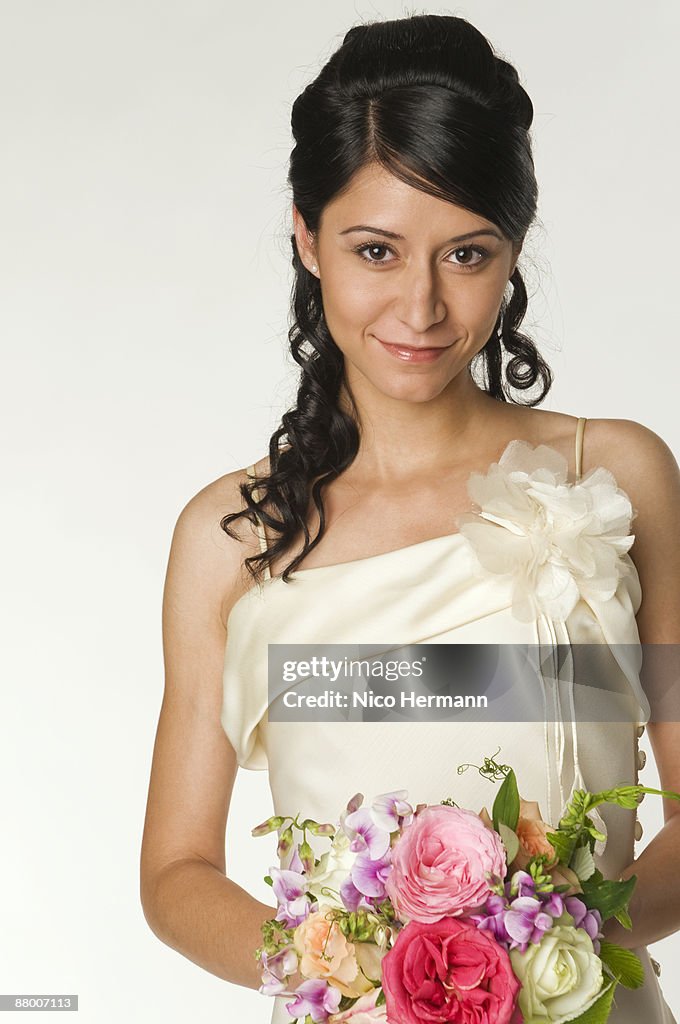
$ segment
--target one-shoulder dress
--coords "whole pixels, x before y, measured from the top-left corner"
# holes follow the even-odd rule
[[[497,788],[472,767],[458,775],[456,765],[479,765],[498,750],[497,761],[513,766],[522,798],[538,801],[544,819],[555,826],[573,789],[597,791],[625,782],[637,783],[645,761],[637,741],[650,717],[650,705],[640,681],[641,649],[636,617],[642,598],[639,577],[629,553],[635,509],[610,472],[600,465],[582,474],[583,416],[575,427],[575,478],[569,481],[567,460],[554,448],[513,439],[489,469],[467,478],[472,511],[451,519],[456,531],[392,551],[347,562],[295,571],[290,584],[270,575],[240,596],[228,615],[221,722],[243,768],[268,771],[274,814],[300,814],[321,821],[335,821],[353,794],[364,793],[366,807],[377,794],[406,789],[412,806],[452,797],[458,805],[478,811],[492,805]],[[629,721],[586,721],[574,711],[574,677],[566,681],[570,699],[555,699],[555,679],[548,675],[530,699],[544,702],[545,713],[525,722],[427,720],[403,721],[268,721],[268,644],[378,644],[395,648],[419,644],[602,645],[599,667],[612,691],[629,693],[637,712]],[[618,985],[611,1024],[676,1024],[661,988],[661,969],[645,947],[636,948],[645,969],[645,984],[636,990]],[[595,863],[612,880],[631,863],[642,829],[635,812],[605,804],[597,818],[608,838],[596,847]],[[291,1019],[284,1006],[290,997],[263,997],[263,1019],[282,1024]],[[308,836],[317,857],[328,847],[328,841]],[[261,550],[268,543],[259,524]]]

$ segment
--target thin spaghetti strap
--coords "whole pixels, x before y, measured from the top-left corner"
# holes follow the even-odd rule
[[[256,516],[255,530],[258,538],[260,550],[262,553],[267,549],[268,545],[263,525],[260,519]],[[246,471],[249,477],[256,477],[255,464],[248,466]],[[264,579],[270,578],[270,572],[269,565],[264,565]],[[260,490],[258,486],[253,492],[253,497],[260,498]]]
[[[577,424],[575,444],[576,462],[576,481],[578,482],[582,476],[583,439],[587,417],[580,417]]]

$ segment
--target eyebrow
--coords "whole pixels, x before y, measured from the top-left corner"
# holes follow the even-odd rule
[[[395,240],[404,240],[405,236],[391,231],[367,225],[356,225],[339,232],[340,236],[355,232],[365,232],[382,235]],[[443,244],[447,244],[464,241],[477,236],[486,235],[496,237],[503,242],[503,236],[493,229],[480,229],[462,234],[446,240]]]

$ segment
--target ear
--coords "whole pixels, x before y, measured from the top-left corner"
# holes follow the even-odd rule
[[[301,260],[309,272],[317,276],[319,272],[318,259],[316,252],[315,239],[313,234],[307,227],[302,216],[295,205],[293,203],[293,215],[294,229],[297,249]]]

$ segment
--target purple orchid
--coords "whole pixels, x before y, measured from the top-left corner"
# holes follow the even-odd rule
[[[352,881],[359,892],[368,897],[382,898],[386,895],[385,882],[391,870],[391,858],[389,850],[386,855],[379,859],[373,859],[365,853],[358,854],[352,866],[350,874]]]
[[[263,967],[262,982],[259,992],[268,995],[277,995],[286,990],[286,978],[294,974],[299,964],[298,956],[293,945],[283,947],[274,954],[269,955],[263,950],[260,956],[260,961]]]
[[[509,905],[506,896],[492,895],[487,898],[482,911],[468,916],[477,926],[481,931],[489,931],[499,944],[509,945],[512,940],[505,926],[505,913]]]
[[[565,910],[573,917],[575,926],[585,929],[593,941],[595,952],[599,954],[599,944],[596,938],[601,921],[601,915],[597,910],[589,911],[583,902],[575,897],[564,898],[561,894],[553,892],[536,892],[535,881],[528,872],[518,870],[504,886],[504,895],[494,893],[489,896],[479,911],[467,916],[480,929],[490,932],[497,941],[508,949],[518,949],[524,953],[528,945],[540,943],[544,935],[562,915]]]
[[[295,844],[289,864],[287,865],[287,869],[293,872],[302,873],[304,869],[299,853],[298,844]]]
[[[525,896],[514,899],[504,915],[504,925],[511,938],[510,949],[517,948],[524,953],[529,943],[536,944],[540,943],[545,933],[553,924],[553,919],[551,915],[543,911],[541,900],[533,897]]]
[[[406,799],[407,790],[400,790],[381,794],[374,800],[371,808],[374,821],[380,827],[391,833],[409,825],[413,816],[413,809]]]
[[[350,874],[342,883],[340,887],[340,898],[345,908],[351,912],[357,912],[361,910],[373,911],[375,909],[373,901],[358,890],[354,884]]]
[[[273,880],[273,890],[279,905],[275,919],[284,923],[287,928],[292,928],[303,922],[312,910],[316,909],[316,903],[312,903],[305,894],[306,888],[306,878],[301,872],[271,867],[270,874]]]
[[[360,853],[367,851],[372,859],[382,858],[389,849],[391,844],[390,832],[376,824],[370,809],[362,808],[347,815],[344,820],[343,827],[344,831],[351,840],[350,851]]]
[[[560,893],[552,892],[540,894],[543,905],[543,910],[554,918],[560,918],[564,911],[564,898]]]
[[[295,998],[291,1002],[284,1004],[287,1011],[293,1018],[304,1017],[309,1014],[314,1022],[325,1022],[330,1014],[336,1012],[342,997],[340,991],[321,979],[310,979],[301,983],[296,990]]]
[[[526,896],[535,897],[535,881],[531,874],[523,870],[519,870],[514,872],[510,880],[505,883],[505,893],[508,898],[518,896],[522,897]]]
[[[588,909],[581,899],[574,896],[566,897],[565,903],[567,912],[574,918],[575,927],[584,929],[592,940],[595,953],[599,955],[600,945],[598,938],[601,934],[600,930],[602,922],[602,914],[596,909]]]

